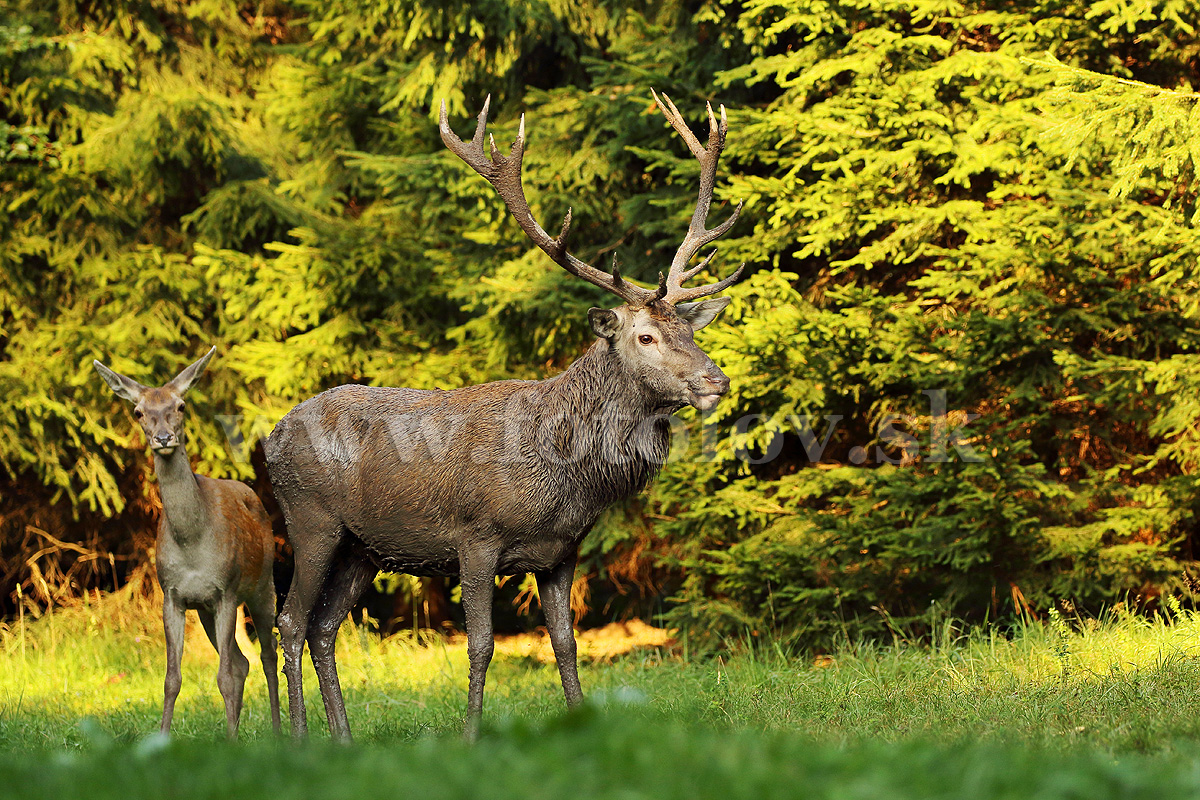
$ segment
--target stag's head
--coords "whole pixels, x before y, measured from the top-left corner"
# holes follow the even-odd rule
[[[708,355],[695,344],[692,334],[713,320],[728,303],[728,298],[716,298],[694,303],[669,304],[659,301],[640,306],[622,305],[612,309],[589,309],[589,321],[594,332],[606,341],[616,356],[658,402],[657,406],[674,408],[691,405],[703,411],[713,408],[729,387],[729,380]]]
[[[201,358],[184,369],[169,382],[160,387],[148,387],[126,376],[112,370],[97,360],[92,365],[116,395],[134,404],[134,416],[142,428],[153,451],[162,456],[169,456],[185,444],[184,427],[186,405],[183,398],[188,389],[203,372],[215,351],[214,346]]]
[[[655,102],[701,164],[700,192],[689,229],[665,276],[660,272],[657,288],[641,287],[622,277],[614,259],[611,274],[595,268],[567,252],[572,213],[568,210],[558,237],[550,237],[533,218],[524,195],[521,174],[525,137],[523,115],[517,137],[507,156],[502,155],[489,135],[490,160],[483,147],[490,97],[484,103],[472,141],[463,142],[449,128],[444,100],[441,105],[440,132],[445,145],[493,185],[526,235],[565,270],[614,294],[625,302],[614,309],[591,308],[588,315],[594,333],[605,341],[631,374],[667,406],[691,405],[703,411],[713,408],[729,387],[729,379],[694,342],[693,333],[708,324],[730,303],[728,298],[699,299],[720,292],[740,279],[744,264],[726,279],[708,285],[686,288],[682,285],[712,263],[715,250],[693,267],[688,265],[700,249],[728,231],[740,216],[741,202],[726,221],[712,230],[704,228],[713,194],[718,159],[725,143],[728,125],[723,105],[718,119],[708,104],[709,139],[707,149],[695,137],[670,99],[653,93]]]

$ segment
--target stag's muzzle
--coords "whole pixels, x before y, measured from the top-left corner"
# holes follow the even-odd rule
[[[715,407],[719,401],[720,397],[728,391],[730,384],[728,377],[718,371],[715,375],[705,375],[698,386],[691,388],[690,404],[701,411],[708,411]]]

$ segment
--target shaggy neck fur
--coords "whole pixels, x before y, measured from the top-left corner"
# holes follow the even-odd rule
[[[658,471],[668,456],[670,443],[669,415],[676,409],[651,393],[625,368],[616,352],[605,339],[599,339],[563,373],[547,382],[547,396],[554,399],[549,406],[566,414],[562,425],[540,427],[542,452],[557,452],[566,479],[573,485],[590,487],[598,507],[639,492]]]

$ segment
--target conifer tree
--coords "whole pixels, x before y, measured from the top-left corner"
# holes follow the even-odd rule
[[[691,417],[687,445],[646,495],[605,517],[585,543],[584,574],[594,593],[625,594],[632,611],[664,607],[695,636],[715,641],[756,631],[810,644],[891,629],[917,634],[938,615],[997,621],[1070,599],[1085,608],[1179,589],[1195,533],[1197,437],[1195,31],[1177,1],[839,4],[805,0],[642,4],[272,0],[252,10],[227,0],[96,3],[17,1],[0,38],[0,597],[20,584],[33,605],[120,582],[146,558],[155,503],[147,462],[128,447],[136,427],[89,371],[92,357],[150,383],[216,343],[220,361],[196,397],[197,470],[250,480],[269,498],[255,447],[291,405],[337,383],[442,387],[559,372],[588,344],[585,308],[607,300],[548,262],[521,234],[489,189],[442,148],[435,126],[438,100],[446,98],[454,124],[464,129],[491,92],[496,143],[506,147],[524,113],[529,142],[524,171],[532,208],[545,227],[573,208],[575,250],[589,262],[619,257],[624,275],[651,282],[688,228],[697,166],[655,109],[648,89],[666,90],[700,130],[704,100],[727,105],[731,128],[715,204],[748,203],[716,263],[749,262],[727,314],[697,336],[735,385],[706,429]]]

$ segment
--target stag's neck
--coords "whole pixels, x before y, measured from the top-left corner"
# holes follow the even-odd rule
[[[565,412],[573,424],[573,436],[582,437],[583,455],[565,465],[565,473],[571,481],[601,489],[602,502],[608,503],[639,492],[658,471],[667,458],[670,442],[668,417],[677,408],[664,405],[626,370],[605,340],[599,339],[562,374],[548,382],[553,407]]]
[[[158,481],[166,524],[164,528],[179,544],[184,545],[200,539],[208,528],[209,514],[196,476],[191,469],[189,459],[183,447],[176,447],[172,455],[166,456],[154,453],[155,470]]]
[[[611,346],[603,339],[598,339],[566,371],[547,382],[556,400],[572,410],[597,414],[603,411],[614,411],[639,420],[658,414],[668,414],[676,409],[661,406],[656,399],[622,364]],[[630,422],[629,427],[635,427],[638,422]]]

